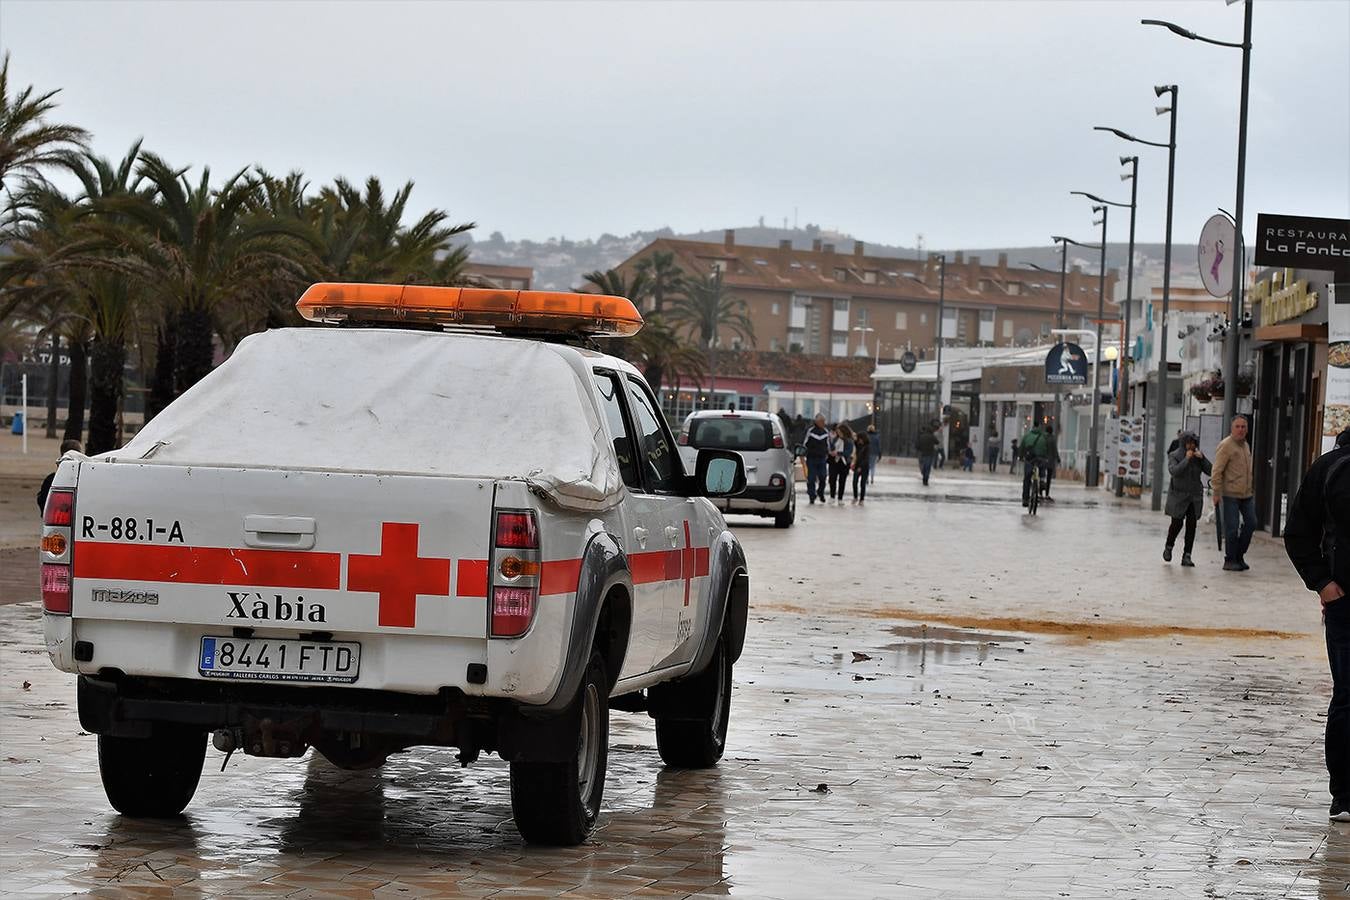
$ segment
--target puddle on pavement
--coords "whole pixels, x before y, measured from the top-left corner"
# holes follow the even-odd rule
[[[983,664],[995,651],[1018,652],[1011,645],[1025,645],[1029,643],[1025,638],[1014,635],[960,628],[922,624],[894,626],[888,631],[902,640],[878,648],[888,654],[899,669],[924,673],[930,667],[973,661]]]

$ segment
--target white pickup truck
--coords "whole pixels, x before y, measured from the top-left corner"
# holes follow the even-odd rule
[[[671,766],[712,766],[722,755],[730,707],[731,670],[744,645],[749,587],[745,555],[708,497],[732,496],[745,486],[744,467],[736,453],[703,450],[688,474],[656,400],[636,369],[587,345],[591,334],[637,330],[641,318],[623,298],[464,289],[316,284],[301,301],[308,317],[366,327],[278,329],[246,338],[225,363],[150,422],[125,448],[97,457],[66,455],[46,502],[41,554],[46,649],[55,667],[78,675],[79,721],[98,737],[101,777],[111,805],[128,816],[177,816],[195,793],[209,738],[223,752],[298,758],[312,747],[340,768],[371,768],[414,745],[454,746],[466,765],[488,750],[509,761],[513,814],[527,842],[566,845],[584,840],[599,813],[606,767],[609,707],[649,711],[662,757]]]

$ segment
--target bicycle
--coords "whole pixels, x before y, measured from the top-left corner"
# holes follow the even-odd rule
[[[1042,466],[1039,460],[1034,460],[1030,463],[1032,470],[1030,488],[1030,494],[1028,506],[1028,515],[1036,516],[1040,501],[1042,484],[1042,480],[1041,476]]]

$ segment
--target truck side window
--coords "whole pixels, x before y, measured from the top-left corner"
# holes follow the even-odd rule
[[[615,376],[595,372],[596,390],[613,439],[613,447],[623,481],[629,489],[642,490],[640,473],[635,463],[632,438],[627,427],[618,395],[619,389]]]
[[[673,493],[678,492],[681,470],[677,461],[673,442],[659,412],[654,405],[646,389],[630,377],[628,395],[639,438],[644,471],[649,481],[650,488],[656,492]]]

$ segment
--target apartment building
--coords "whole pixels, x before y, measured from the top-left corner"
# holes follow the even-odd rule
[[[809,251],[782,240],[777,248],[736,244],[734,230],[727,230],[722,244],[659,238],[618,266],[627,275],[641,259],[662,251],[674,254],[676,262],[687,274],[721,273],[729,293],[746,302],[758,349],[840,357],[854,355],[896,360],[909,348],[921,359],[931,357],[937,345],[941,266],[935,254],[922,261],[867,255],[864,243],[855,241],[850,252],[840,252],[834,244],[816,240]],[[1048,340],[1060,305],[1060,275],[1009,264],[1005,253],[990,264],[957,251],[946,262],[944,311],[941,333],[944,346],[1025,346]],[[1067,274],[1065,290],[1065,326],[1082,327],[1097,314],[1098,277],[1075,268]],[[1116,315],[1112,295],[1117,278],[1113,269],[1107,276],[1107,316]],[[742,343],[729,333],[718,336],[721,347],[737,347]]]

